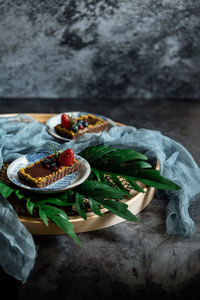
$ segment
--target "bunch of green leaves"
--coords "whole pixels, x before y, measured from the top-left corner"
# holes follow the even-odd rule
[[[133,189],[140,192],[144,192],[141,187],[137,183],[137,181],[144,183],[146,185],[160,189],[169,190],[175,190],[180,188],[180,187],[160,174],[159,170],[154,169],[148,161],[147,156],[141,153],[135,151],[131,149],[118,149],[102,145],[89,148],[87,148],[79,154],[86,159],[90,164],[92,168],[93,174],[95,174],[96,178],[99,182],[105,182],[105,174],[109,175],[115,184],[117,188],[122,190],[126,193],[123,187],[119,181],[118,177],[122,177],[127,180]]]
[[[101,207],[104,207],[113,213],[128,221],[136,222],[140,221],[137,217],[130,212],[127,204],[119,201],[126,196],[130,196],[128,191],[124,187],[118,177],[124,178],[130,185],[135,190],[139,192],[145,192],[138,184],[138,180],[146,185],[161,189],[170,190],[174,190],[179,189],[179,186],[160,175],[159,171],[154,169],[151,164],[147,162],[148,158],[143,154],[130,149],[117,149],[104,146],[95,146],[84,150],[79,154],[87,160],[91,166],[91,173],[88,179],[76,188],[67,190],[66,192],[54,194],[37,194],[21,190],[16,190],[0,182],[0,193],[6,199],[14,194],[18,199],[26,201],[26,206],[31,216],[34,209],[38,211],[39,216],[47,227],[50,219],[76,242],[81,244],[77,236],[74,231],[74,226],[69,220],[67,213],[74,205],[77,212],[83,219],[87,220],[87,211],[85,203],[86,197],[92,211],[98,216],[102,216]],[[112,179],[112,184],[108,179]]]

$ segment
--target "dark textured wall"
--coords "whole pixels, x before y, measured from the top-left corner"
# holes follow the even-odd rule
[[[45,0],[1,0],[0,5],[0,97],[54,97],[100,99],[104,98],[121,99],[133,98],[138,99],[148,99],[152,98],[161,99],[200,99],[200,5],[199,0]]]

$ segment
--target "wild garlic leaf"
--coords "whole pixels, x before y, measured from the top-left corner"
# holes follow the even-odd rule
[[[103,215],[100,210],[99,203],[90,197],[89,198],[89,202],[91,210],[97,215],[102,216]]]
[[[44,223],[47,227],[48,225],[48,220],[46,212],[45,212],[41,206],[39,206],[39,215],[41,219]]]
[[[93,168],[92,167],[92,171],[96,177],[97,181],[100,182],[101,182],[101,177],[99,171]],[[92,179],[91,177],[90,180]]]
[[[80,245],[81,245],[81,243],[78,237],[74,231],[74,226],[68,219],[68,217],[66,213],[60,209],[56,208],[52,206],[47,205],[43,205],[42,209],[51,220],[66,233],[77,243]]]
[[[1,181],[0,182],[0,193],[6,200],[12,193],[13,191],[14,193],[14,189],[13,189],[5,184]]]
[[[149,186],[154,187],[158,189],[167,190],[176,190],[181,188],[176,184],[166,179],[164,181],[163,178],[161,183],[161,181],[157,181],[153,180],[145,179],[138,178],[139,181],[144,183],[145,184]]]
[[[66,201],[62,200],[61,200],[57,198],[58,196],[56,197],[55,195],[55,198],[51,197],[52,198],[48,198],[44,200],[37,201],[36,200],[35,205],[40,205],[48,203],[55,204],[55,205],[64,207],[65,206],[70,206],[74,205],[74,203],[70,203],[65,200]]]
[[[168,179],[162,176],[158,170],[153,169],[151,165],[147,161],[146,163],[147,158],[145,155],[134,151],[130,149],[120,149],[110,148],[106,146],[101,145],[85,149],[82,153],[81,151],[82,156],[88,160],[92,167],[98,170],[100,175],[100,172],[109,173],[114,173],[119,175],[123,177],[123,175],[129,176],[133,178],[132,182],[135,190],[142,192],[142,189],[137,185],[136,180],[140,181],[150,186],[161,189],[170,190],[176,190],[181,188],[179,186]]]
[[[176,184],[170,180],[162,176],[158,170],[151,169],[146,169],[144,170],[140,170],[134,171],[133,169],[132,175],[129,176],[131,176],[135,178],[135,179],[144,183],[150,186],[161,189],[168,190],[176,190],[181,188]]]
[[[117,188],[122,191],[124,195],[129,196],[130,196],[129,192],[127,190],[119,179],[117,175],[113,173],[110,173],[108,174],[113,181],[116,187]]]
[[[34,202],[31,201],[30,198],[27,198],[27,201],[26,206],[28,210],[31,215],[33,214],[33,210],[35,205]]]
[[[76,193],[75,198],[75,205],[78,213],[82,218],[86,220],[87,218],[87,217],[84,201],[84,196],[78,193]]]
[[[96,200],[96,199],[103,198],[111,198],[122,199],[123,197],[123,193],[120,191],[112,187],[111,186],[101,182],[87,180],[75,189],[75,191],[77,191],[79,193],[92,198]]]
[[[23,194],[18,190],[16,190],[15,193],[17,197],[17,198],[21,200],[21,199],[25,198]]]
[[[95,201],[99,203],[99,204],[106,208],[113,213],[124,219],[128,221],[136,222],[140,222],[141,220],[139,219],[133,214],[128,210],[128,205],[122,202],[114,200],[108,200],[110,199],[104,200],[105,199],[100,199]]]
[[[139,185],[134,178],[130,176],[124,175],[125,180],[126,179],[133,189],[134,190],[140,192],[145,193],[145,192]]]

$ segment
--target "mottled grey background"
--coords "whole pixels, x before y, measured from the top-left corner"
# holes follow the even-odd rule
[[[199,151],[200,147],[199,130],[200,101],[178,101],[183,99],[192,100],[200,100],[200,0],[38,0],[0,0],[0,99],[0,113],[29,112],[45,112],[52,113],[77,110],[98,113],[109,117],[116,121],[135,126],[158,130],[185,145],[200,166]],[[38,248],[38,255],[35,267],[27,283],[23,285],[0,270],[1,300],[70,299],[81,300],[88,299],[109,300],[113,299],[164,300],[195,300],[200,299],[200,205],[198,201],[189,208],[196,225],[196,232],[191,238],[171,237],[165,233],[165,215],[168,198],[157,196],[139,216],[144,221],[141,225],[125,222],[103,230],[78,234],[85,247],[79,248],[67,236],[35,237],[35,241]],[[159,99],[169,99],[174,101],[160,101],[158,106]],[[8,99],[17,97],[25,99]]]
[[[200,94],[200,4],[198,0],[44,0],[0,0],[0,97],[29,97],[106,99],[200,99]]]

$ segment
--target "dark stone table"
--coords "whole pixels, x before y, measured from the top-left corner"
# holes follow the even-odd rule
[[[78,246],[67,236],[34,236],[35,242],[38,247],[38,255],[35,266],[27,283],[23,285],[16,280],[7,275],[1,270],[0,274],[1,286],[1,295],[6,292],[4,299],[34,300],[38,299],[117,299],[160,299],[164,300],[179,299],[192,299],[196,300],[200,298],[200,206],[198,202],[194,203],[190,208],[190,212],[196,224],[196,232],[191,238],[184,238],[167,235],[165,231],[165,213],[168,199],[155,197],[152,202],[138,215],[145,222],[136,224],[127,221],[109,228],[93,232],[78,234],[83,244],[82,248]],[[158,130],[182,143],[191,153],[200,166],[199,148],[200,150],[199,128],[200,102],[188,101],[171,101],[135,100],[123,101],[111,100],[107,101],[83,100],[23,99],[0,99],[0,113],[23,112],[43,112],[52,113],[77,110],[93,112],[106,115],[114,120],[141,128],[141,127]]]

